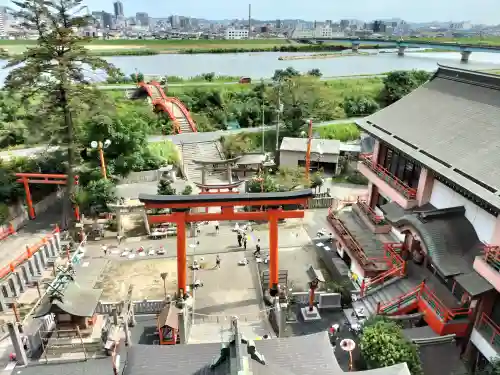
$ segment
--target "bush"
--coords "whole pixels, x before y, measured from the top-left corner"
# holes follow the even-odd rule
[[[5,224],[9,221],[10,217],[9,208],[5,203],[0,203],[0,225],[4,225]]]
[[[212,72],[210,73],[206,73],[202,74],[203,79],[208,82],[212,82],[214,80],[215,74],[216,73]]]
[[[379,108],[378,103],[374,99],[367,97],[345,97],[343,106],[345,113],[347,117],[365,116],[376,112]]]
[[[423,375],[423,370],[416,345],[408,341],[402,332],[401,328],[393,322],[378,318],[364,324],[363,333],[361,337],[360,346],[361,353],[369,368],[378,368],[390,366],[401,363],[406,362],[412,375]]]
[[[191,195],[193,191],[193,189],[190,185],[186,185],[186,186],[182,192],[182,195]]]
[[[165,179],[161,179],[163,180],[160,180],[157,187],[157,191],[158,195],[176,195],[176,190],[172,187],[171,182],[172,181]]]
[[[386,105],[390,105],[405,96],[418,87],[423,84],[431,78],[431,73],[420,70],[413,70],[411,71],[398,71],[390,72],[384,79],[384,88],[381,94],[382,98]]]
[[[368,185],[369,182],[367,178],[358,171],[356,170],[350,173],[346,176],[345,181],[352,184],[364,185]]]
[[[76,202],[84,212],[92,214],[97,214],[109,211],[107,204],[117,202],[116,187],[113,181],[101,179],[91,181],[83,188],[79,189],[75,197]]]
[[[322,74],[320,70],[318,69],[313,69],[309,71],[308,70],[307,75],[311,76],[318,77],[318,78],[322,76]]]
[[[345,142],[360,139],[360,131],[356,124],[352,123],[347,123],[345,124],[334,124],[320,127],[315,129],[319,134],[321,139],[336,139],[342,142]]]

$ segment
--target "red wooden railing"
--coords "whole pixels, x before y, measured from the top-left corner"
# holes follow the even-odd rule
[[[383,313],[387,310],[389,310],[396,305],[399,307],[403,302],[408,301],[410,296],[414,296],[418,301],[423,300],[435,313],[440,319],[444,323],[448,322],[455,319],[464,318],[468,318],[471,313],[471,309],[467,308],[448,308],[443,303],[427,285],[423,281],[418,287],[395,299],[379,305],[377,309],[378,313]]]
[[[24,262],[29,259],[47,243],[49,239],[51,239],[54,235],[60,231],[57,225],[56,228],[49,234],[43,237],[40,241],[35,244],[31,246],[26,246],[26,251],[12,261],[6,266],[0,268],[0,279],[4,278],[12,272],[14,272],[15,268]]]
[[[336,234],[341,237],[346,246],[354,256],[359,263],[362,267],[372,263],[368,258],[362,248],[359,244],[353,237],[350,232],[341,220],[337,218],[334,214],[330,214],[327,219],[332,226]]]
[[[399,254],[397,250],[401,251],[402,247],[402,243],[384,243],[384,249],[385,255],[384,260],[386,261],[390,268],[386,271],[369,280],[363,279],[361,286],[361,296],[364,296],[369,289],[371,289],[382,284],[392,278],[397,277],[403,277],[406,273],[406,264]]]
[[[367,203],[366,201],[358,199],[357,203],[356,203],[359,208],[369,219],[373,224],[378,225],[386,225],[387,223],[382,215],[378,215]]]
[[[490,317],[483,313],[476,327],[476,328],[490,344],[498,349],[500,346],[500,327],[496,323],[492,321]]]
[[[384,303],[378,303],[377,308],[377,314],[383,314],[387,311],[395,307],[397,312],[403,305],[403,304],[412,300],[418,301],[420,296],[421,290],[421,285],[420,285],[397,298]]]
[[[372,154],[361,154],[360,157],[361,162],[369,168],[382,179],[400,193],[407,199],[416,199],[417,190],[410,187],[405,183],[392,174],[390,171],[378,164],[373,162],[373,158]]]
[[[12,235],[16,233],[13,225],[11,224],[13,223],[9,223],[8,226],[0,228],[0,240],[3,240]]]
[[[166,100],[176,104],[186,118],[191,128],[192,132],[197,132],[196,124],[195,123],[190,114],[190,113],[182,102],[178,99],[174,97],[167,97],[167,99]]]
[[[494,268],[499,272],[500,272],[500,246],[492,245],[486,245],[484,248],[484,258],[487,263]]]

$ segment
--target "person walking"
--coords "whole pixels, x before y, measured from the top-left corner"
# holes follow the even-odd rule
[[[258,239],[256,245],[256,251],[254,252],[254,256],[259,257],[260,257],[261,253],[260,252],[261,250],[260,239]]]
[[[238,246],[240,247],[242,246],[242,242],[243,236],[241,232],[242,231],[238,231],[237,236]]]
[[[243,238],[243,246],[246,251],[247,248],[247,235],[245,234]]]
[[[215,221],[214,226],[215,224],[215,228],[216,234],[219,234],[219,221]]]
[[[216,268],[219,269],[220,269],[221,265],[221,260],[219,255],[217,253],[216,258]]]

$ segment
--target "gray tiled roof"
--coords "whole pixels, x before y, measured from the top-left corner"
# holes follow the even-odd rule
[[[494,206],[500,208],[500,157],[500,77],[486,74],[445,67],[441,67],[430,81],[397,102],[358,122],[359,126],[376,137],[390,144]]]
[[[23,368],[16,368],[13,373],[20,375],[112,375],[112,367],[111,358],[105,358],[103,359],[93,359],[86,361],[61,363],[59,364],[45,364],[33,365]]]
[[[424,221],[420,219],[416,213],[407,212],[399,217],[391,217],[390,219],[394,226],[399,227],[409,225],[414,228],[419,234],[426,247],[435,267],[446,277],[469,273],[473,271],[472,266],[475,256],[479,254],[482,248],[482,244],[478,238],[474,228],[470,222],[464,215],[459,213],[452,215],[429,218]]]

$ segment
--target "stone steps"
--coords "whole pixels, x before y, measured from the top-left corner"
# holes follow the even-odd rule
[[[218,142],[210,141],[212,142],[186,143],[182,144],[181,148],[183,157],[184,169],[189,180],[200,183],[202,182],[202,172],[199,165],[195,164],[192,160],[224,160],[223,156],[219,150]],[[225,172],[214,172],[209,174],[207,179],[207,183],[215,183],[228,181]],[[189,124],[185,123],[188,127]]]

